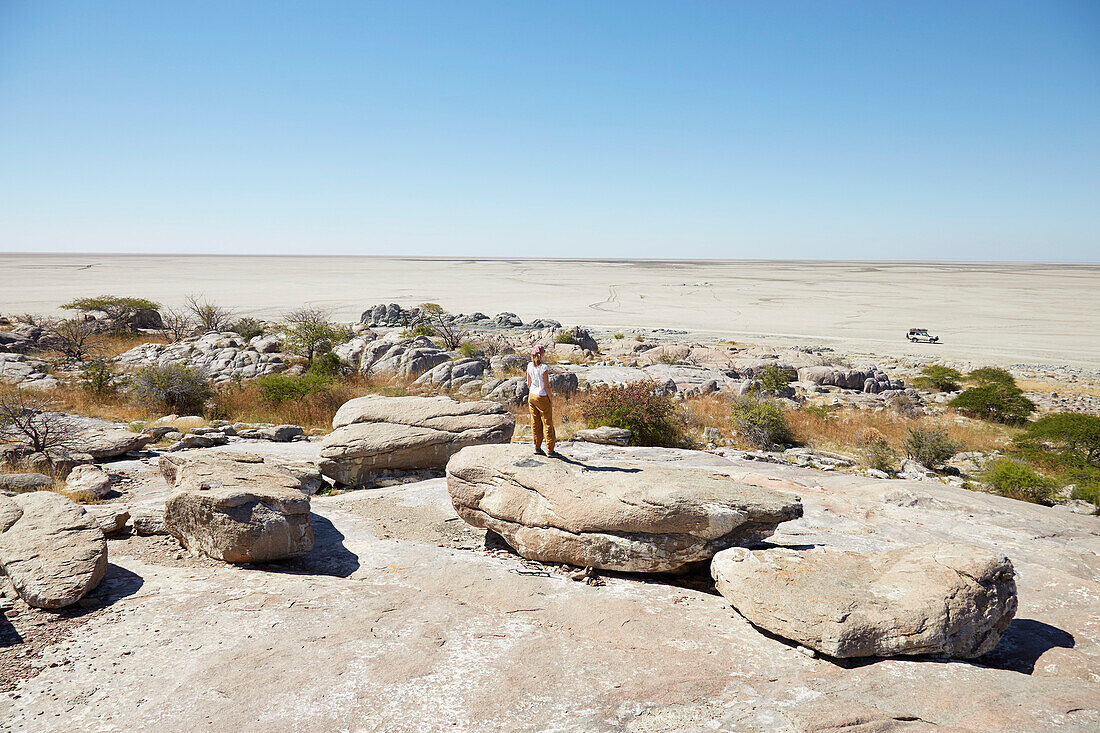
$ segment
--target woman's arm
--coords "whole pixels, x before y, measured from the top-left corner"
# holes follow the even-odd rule
[[[544,385],[546,393],[548,399],[552,399],[552,392],[549,379],[550,375],[550,369],[547,364],[546,369],[544,376]]]

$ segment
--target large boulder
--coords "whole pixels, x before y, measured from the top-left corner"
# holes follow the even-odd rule
[[[20,494],[13,498],[0,496],[0,567],[10,579],[21,598],[33,607],[57,609],[74,603],[99,584],[107,569],[107,547],[104,535],[97,522],[73,501],[59,494],[47,491]]]
[[[497,532],[524,558],[632,572],[675,572],[690,563],[709,560],[717,551],[737,545],[757,543],[772,534],[778,524],[802,516],[802,506],[795,496],[739,482],[713,470],[681,468],[624,460],[576,461],[532,456],[528,445],[476,446],[459,452],[447,465],[447,486],[456,511],[467,523]]]
[[[322,473],[345,485],[360,485],[378,471],[386,469],[405,470],[443,468],[451,456],[467,446],[508,442],[515,429],[515,418],[498,402],[481,401],[460,403],[448,397],[388,397],[372,395],[350,400],[337,411],[333,421],[334,430],[321,441],[319,467]]]
[[[48,475],[33,473],[0,473],[0,492],[13,493],[22,493],[52,489],[55,480]]]
[[[166,501],[163,520],[165,528],[188,548],[217,559],[234,563],[270,561],[310,554],[314,538],[309,516],[310,504],[309,495],[315,490],[321,479],[316,470],[299,463],[288,465],[270,462],[259,456],[243,453],[196,451],[188,454],[167,454],[160,457],[160,470],[167,482],[177,490]]]
[[[99,500],[105,497],[112,490],[112,481],[111,476],[96,465],[76,465],[66,478],[65,493],[74,499],[89,500]]]
[[[911,547],[869,555],[828,550],[797,551],[781,548],[750,551],[739,547],[717,554],[712,563],[712,573],[718,589],[746,619],[767,631],[833,657],[913,655],[972,658],[993,650],[1018,608],[1013,566],[1007,558],[968,544],[952,543]]]

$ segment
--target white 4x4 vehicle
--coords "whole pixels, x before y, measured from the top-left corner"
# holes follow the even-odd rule
[[[910,342],[937,343],[939,342],[939,337],[930,335],[927,329],[919,328],[910,328],[906,337]]]

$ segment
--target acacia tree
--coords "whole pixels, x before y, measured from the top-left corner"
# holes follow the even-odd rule
[[[454,317],[438,304],[428,302],[420,304],[420,321],[430,327],[442,340],[446,349],[453,350],[458,348],[467,336],[466,332],[457,328]]]
[[[319,308],[309,307],[287,313],[284,317],[286,324],[286,348],[297,355],[302,356],[311,364],[316,357],[330,351],[337,345],[348,341],[352,335],[350,328],[332,322],[328,311]]]
[[[143,298],[125,297],[110,295],[102,295],[94,297],[79,298],[62,305],[62,309],[75,310],[85,313],[102,313],[117,329],[128,326],[139,312],[145,310],[157,310],[161,307],[159,303]]]
[[[56,410],[54,401],[25,389],[16,389],[0,393],[0,438],[26,444],[35,452],[47,452],[51,449],[70,446],[78,436],[79,430],[71,416]]]

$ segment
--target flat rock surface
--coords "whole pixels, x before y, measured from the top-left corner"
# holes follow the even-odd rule
[[[75,603],[101,581],[107,566],[107,544],[98,523],[77,504],[65,497],[49,491],[39,491],[19,495],[13,498],[0,497],[0,567],[10,579],[21,598],[34,607],[56,609]]]
[[[1095,519],[931,483],[888,481],[736,460],[698,452],[592,447],[588,458],[655,460],[668,466],[709,467],[758,485],[791,490],[803,498],[805,517],[780,525],[771,542],[791,547],[825,545],[866,553],[931,542],[963,541],[1009,555],[1018,573],[1019,611],[996,650],[974,662],[892,659],[853,664],[811,658],[746,623],[705,580],[609,575],[601,588],[571,581],[566,575],[483,542],[482,535],[454,515],[443,479],[313,499],[314,549],[310,556],[259,569],[177,555],[165,549],[169,539],[137,537],[111,542],[111,566],[103,586],[88,598],[104,604],[63,635],[42,645],[43,632],[22,614],[9,621],[25,641],[0,648],[0,662],[19,653],[21,676],[11,693],[0,693],[0,721],[13,730],[91,729],[96,731],[230,729],[245,731],[353,730],[358,731],[744,731],[875,730],[908,731],[1094,731],[1100,723],[1100,618],[1100,536]]]
[[[490,443],[501,443],[510,440],[515,427],[514,418],[501,404],[489,401],[459,402],[447,397],[387,397],[372,395],[347,401],[333,418],[334,430],[321,441],[319,468],[324,474],[345,485],[360,485],[374,472],[386,469],[411,469],[442,468],[453,454],[467,446]]]
[[[719,550],[739,544],[753,544],[769,536],[778,524],[801,516],[802,509],[795,495],[742,483],[713,470],[667,467],[658,464],[609,458],[578,460],[571,457],[572,448],[563,447],[561,457],[533,456],[525,444],[468,447],[452,458],[447,467],[448,487],[457,513],[468,523],[496,531],[525,558],[622,571],[667,572],[680,570],[688,563],[709,560]]]
[[[718,591],[747,619],[766,630],[833,657],[891,656],[904,654],[972,658],[993,650],[1018,608],[1013,567],[1007,558],[964,543],[945,543],[892,550],[882,553],[865,554],[815,549],[811,550],[731,548],[716,555],[711,567]]]

